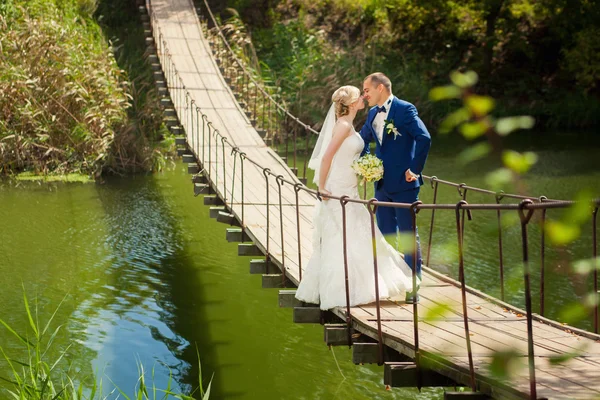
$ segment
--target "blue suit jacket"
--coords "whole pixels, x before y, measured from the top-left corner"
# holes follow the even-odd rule
[[[421,175],[427,158],[431,143],[431,137],[424,124],[418,116],[416,107],[411,103],[401,100],[394,96],[387,120],[392,121],[400,134],[395,139],[393,133],[387,134],[385,127],[381,145],[373,128],[372,123],[377,113],[377,107],[373,107],[368,114],[367,121],[359,133],[366,144],[361,156],[369,152],[369,145],[371,141],[376,141],[375,155],[383,161],[384,171],[383,179],[375,183],[377,189],[383,189],[390,193],[413,189],[423,184]],[[413,182],[406,182],[405,173],[408,168],[420,178]]]

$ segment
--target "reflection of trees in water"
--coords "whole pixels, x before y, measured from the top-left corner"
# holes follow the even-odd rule
[[[192,259],[186,252],[184,240],[176,219],[160,193],[160,189],[152,177],[139,177],[125,180],[112,180],[98,188],[97,192],[105,212],[105,221],[108,233],[103,244],[111,254],[110,259],[104,261],[106,282],[81,311],[85,320],[97,318],[100,311],[108,310],[115,315],[148,329],[154,339],[164,344],[178,362],[168,365],[182,388],[194,388],[198,381],[198,362],[196,352],[196,343],[203,363],[204,378],[209,379],[214,371],[213,390],[217,393],[221,392],[219,374],[215,369],[217,364],[204,312],[206,301],[197,278],[197,270]],[[148,317],[155,318],[168,327],[170,333],[153,325]]]

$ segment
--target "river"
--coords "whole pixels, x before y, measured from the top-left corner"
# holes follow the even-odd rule
[[[272,399],[441,399],[441,389],[394,389],[387,392],[382,383],[383,369],[376,366],[356,366],[351,363],[351,351],[346,347],[326,348],[321,325],[293,325],[291,310],[277,308],[277,290],[261,289],[261,277],[249,275],[249,258],[238,257],[236,244],[225,242],[225,226],[211,219],[200,197],[195,198],[185,166],[178,162],[173,169],[154,175],[107,179],[98,184],[30,183],[0,182],[0,271],[3,281],[0,318],[23,334],[29,325],[23,303],[23,289],[38,312],[40,324],[45,324],[63,299],[49,331],[63,325],[47,357],[53,362],[68,345],[67,357],[79,382],[90,383],[93,378],[102,379],[104,394],[116,399],[113,383],[130,395],[138,379],[138,363],[148,370],[155,369],[154,383],[165,389],[171,371],[174,390],[188,390],[198,385],[198,348],[205,382],[214,374],[211,399]],[[528,193],[555,198],[571,198],[578,191],[588,187],[600,196],[600,143],[591,132],[559,135],[531,134],[513,140],[512,146],[521,150],[536,149],[541,159],[524,181]],[[499,291],[496,214],[479,212],[467,223],[466,242],[467,283],[497,296]],[[591,283],[587,279],[567,274],[569,260],[591,257],[591,224],[586,224],[580,239],[564,250],[548,250],[547,312],[555,317],[560,307],[584,293]],[[485,160],[464,168],[457,164],[455,156],[465,144],[451,137],[435,139],[425,173],[449,180],[485,187],[484,174],[495,165]],[[455,277],[455,231],[453,215],[439,213],[434,231],[431,265]],[[505,264],[511,280],[507,286],[507,300],[522,306],[522,283],[519,277],[519,230],[515,227],[505,228]],[[11,356],[24,361],[23,349],[5,328],[0,325],[0,346]],[[418,215],[422,243],[427,243],[430,214],[424,211]],[[438,202],[458,202],[457,189],[440,189]],[[539,254],[539,228],[534,224],[531,230],[532,260]],[[431,201],[432,189],[425,186],[420,195],[424,202]],[[0,361],[0,377],[11,375],[6,362]],[[468,201],[480,201],[484,198],[469,194]],[[531,267],[537,271],[539,261],[535,258]],[[534,294],[540,283],[534,278]],[[533,308],[538,308],[537,293]],[[589,328],[589,320],[580,325]]]

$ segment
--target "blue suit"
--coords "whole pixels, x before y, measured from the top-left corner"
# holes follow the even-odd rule
[[[369,112],[366,123],[359,132],[365,143],[365,147],[361,155],[369,152],[369,145],[371,141],[376,141],[375,155],[383,161],[384,171],[383,178],[375,183],[375,196],[379,201],[405,203],[412,203],[418,200],[419,189],[423,182],[421,175],[427,158],[431,143],[431,137],[424,124],[419,117],[415,106],[394,96],[391,105],[385,104],[389,109],[387,121],[392,121],[399,134],[396,138],[394,133],[388,133],[385,126],[381,145],[372,124],[377,114],[377,107],[373,107]],[[412,216],[408,209],[384,207],[378,207],[376,213],[379,230],[385,235],[401,233],[413,235]],[[405,260],[409,267],[413,267],[413,243],[407,243],[403,246],[412,250],[405,253]],[[421,278],[421,251],[417,233],[417,273]],[[409,169],[420,177],[414,182],[406,182],[405,172]]]

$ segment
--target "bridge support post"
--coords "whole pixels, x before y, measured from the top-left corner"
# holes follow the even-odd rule
[[[194,164],[188,164],[187,168],[188,174],[196,174],[200,172],[200,168],[197,164],[193,163]],[[201,189],[199,188],[194,187],[194,192],[197,196],[198,195],[203,193],[200,191],[198,192],[196,191]]]
[[[204,205],[211,206],[225,205],[224,204],[224,203],[218,196],[214,195],[209,195],[211,196],[205,196],[204,199]]]
[[[296,290],[294,289],[288,289],[284,290],[279,290],[278,298],[279,308],[288,308],[301,307],[303,302],[295,298]]]
[[[349,345],[348,340],[348,326],[345,324],[324,324],[324,339],[325,343],[329,346],[334,346]]]
[[[244,242],[247,237],[244,232],[242,228],[236,228],[227,228],[226,231],[226,237],[227,241],[231,243],[234,242]]]
[[[226,212],[227,210],[225,206],[211,206],[209,212],[209,216],[214,219],[218,218],[220,212]]]
[[[210,191],[210,186],[206,184],[196,183],[194,185],[194,193],[196,196],[204,194],[208,194]],[[199,166],[196,164],[188,164],[188,173],[193,173],[192,171],[194,171],[199,170]],[[196,173],[200,172],[198,171],[194,173]]]
[[[376,341],[363,335],[359,337],[360,342],[355,342],[352,347],[353,353],[352,358],[353,364],[375,364],[379,363],[379,346]],[[385,345],[383,347],[383,362],[412,362],[412,359]]]
[[[239,221],[235,218],[235,215],[228,212],[220,211],[219,212],[217,218],[217,222],[219,222],[234,226],[240,226],[240,225]]]
[[[280,288],[289,287],[293,287],[293,283],[285,276],[285,282],[282,281],[282,274],[262,274],[262,289]]]
[[[207,184],[208,180],[207,179],[204,175],[196,175],[192,177],[192,182],[194,183]]]
[[[239,243],[238,246],[238,256],[262,256],[263,254],[261,250],[253,243]]]
[[[477,392],[444,392],[444,400],[487,400],[492,398],[484,393]]]
[[[294,307],[293,312],[293,323],[321,323],[322,319],[322,313],[321,309],[317,306],[314,305],[309,307]]]
[[[266,261],[263,259],[254,259],[250,261],[250,274],[266,274],[267,270],[266,265]]]
[[[415,362],[386,362],[384,365],[384,384],[391,387],[414,387],[418,386],[417,368]],[[450,378],[428,369],[421,369],[421,383],[422,387],[444,387],[457,386],[456,382]],[[471,392],[459,392],[462,393],[473,393]]]

